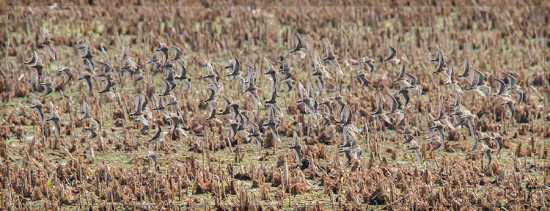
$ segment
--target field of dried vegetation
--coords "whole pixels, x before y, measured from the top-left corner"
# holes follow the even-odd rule
[[[0,76],[0,209],[133,209],[148,210],[171,209],[266,209],[343,210],[388,209],[547,209],[550,205],[549,157],[550,139],[550,73],[548,63],[550,59],[550,3],[543,1],[430,1],[300,1],[266,2],[242,1],[132,1],[113,3],[109,1],[50,1],[40,2],[8,1],[1,7]]]

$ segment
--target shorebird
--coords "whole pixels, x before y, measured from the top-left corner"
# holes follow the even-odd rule
[[[484,142],[487,146],[491,146],[490,141],[493,140],[493,133],[491,132],[489,133],[483,132],[481,127],[480,126],[479,130],[475,131],[476,133],[476,137],[477,137],[479,141],[484,141]],[[473,150],[476,148],[474,147],[472,150]]]
[[[84,115],[80,120],[80,121],[84,121],[90,119],[92,119],[92,116],[90,114],[89,107],[86,99],[85,98],[82,102],[82,112]]]
[[[204,103],[208,103],[214,100],[215,98],[216,90],[215,92],[214,88],[210,87],[208,89],[210,94],[209,94],[208,98],[207,98],[203,101]]]
[[[157,158],[157,154],[156,154],[150,150],[148,150],[148,155],[144,157],[143,158],[144,161],[152,161],[153,163],[153,168],[156,169],[157,163],[158,165]]]
[[[463,124],[461,123],[465,123],[465,120],[468,119],[475,119],[475,117],[470,110],[469,110],[464,106],[461,103],[461,97],[460,93],[456,92],[455,93],[455,104],[449,108],[453,111],[452,112],[451,115],[458,116],[460,121],[459,126]]]
[[[517,79],[514,75],[506,73],[505,76],[507,79],[509,83],[509,87],[506,89],[509,91],[516,94],[518,96],[517,98],[517,102],[519,105],[522,101],[524,96],[524,94],[519,85],[517,85]]]
[[[304,104],[305,107],[309,114],[313,116],[316,119],[318,119],[318,116],[316,112],[316,108],[315,104],[317,104],[317,103],[314,99],[310,98],[309,93],[303,86],[300,82],[298,85],[298,89],[300,97],[300,99],[295,103],[300,104]]]
[[[99,126],[99,124],[92,118],[88,119],[87,118],[88,123],[88,127],[84,127],[83,129],[90,132],[90,136],[89,136],[85,139],[89,140],[93,139],[98,136]]]
[[[272,135],[276,142],[280,142],[280,139],[279,134],[277,128],[279,127],[281,123],[279,120],[275,119],[275,116],[274,112],[269,112],[268,110],[268,114],[267,117],[262,124],[262,127],[268,127],[270,130]]]
[[[213,101],[210,102],[210,113],[209,117],[206,118],[207,121],[215,121],[219,123],[221,123],[221,121],[217,118],[216,117],[216,107],[218,106],[218,102],[217,102],[213,100]]]
[[[61,69],[60,68],[59,72],[65,74],[65,75],[67,78],[67,79],[62,85],[64,86],[68,84],[73,78],[73,75],[70,69],[71,68],[65,67]]]
[[[509,89],[506,88],[506,84],[501,80],[498,79],[494,79],[498,82],[499,86],[498,92],[493,95],[493,97],[496,97],[502,99],[502,101],[501,105],[506,105],[511,114],[511,118],[515,117],[514,116],[514,106],[515,102],[516,101],[512,100]],[[522,102],[521,101],[523,95],[520,91],[521,94],[518,95],[518,102]]]
[[[428,51],[435,51],[435,58],[430,58],[430,61],[433,63],[437,63],[439,60],[439,58],[441,50],[439,48],[435,47],[433,47],[429,46],[428,49]]]
[[[430,132],[430,138],[427,139],[428,142],[434,145],[433,146],[433,147],[431,151],[434,151],[440,148],[442,147],[440,146],[444,146],[444,139],[443,141],[441,134],[439,137],[439,141],[437,141],[433,140],[433,136],[431,136],[432,133]]]
[[[301,151],[302,147],[301,148],[300,141],[296,133],[296,131],[294,131],[293,134],[293,146],[290,146],[289,148],[294,150],[295,154],[295,158],[297,163],[300,164],[302,161],[303,155]]]
[[[38,44],[40,46],[45,46],[50,56],[53,60],[57,60],[57,54],[56,54],[54,46],[53,47],[54,42],[51,38],[48,32],[44,27],[43,30],[43,40],[39,41]]]
[[[38,56],[34,50],[31,54],[31,59],[30,57],[29,61],[23,63],[25,64],[28,65],[33,65],[37,63],[40,58]]]
[[[263,74],[265,75],[269,75],[272,82],[272,87],[274,87],[276,86],[278,81],[277,78],[277,73],[275,69],[267,59],[267,58],[264,57],[264,63],[267,67],[268,71]]]
[[[175,82],[174,72],[173,68],[175,67],[171,64],[162,68],[166,71],[165,72],[166,77],[163,79],[166,81],[170,84],[170,91],[174,89],[177,85]]]
[[[514,106],[515,102],[510,99],[511,100],[506,100],[502,103],[500,104],[502,105],[506,105],[511,114],[510,115],[510,119],[514,119],[515,110]]]
[[[474,70],[474,76],[473,74],[470,78],[470,87],[467,88],[467,90],[470,90],[475,88],[475,91],[485,98],[488,97],[489,97],[490,90],[491,90],[489,85],[488,84],[485,80],[485,75],[481,72],[477,70]]]
[[[134,108],[135,112],[134,113],[130,113],[129,116],[131,116],[136,117],[133,122],[138,122],[142,124],[143,126],[144,127],[141,129],[141,133],[142,132],[148,129],[150,125],[149,122],[152,116],[152,112],[146,109],[146,107],[148,103],[148,97],[139,95],[135,95],[137,96],[134,99]]]
[[[437,74],[443,72],[444,69],[447,65],[444,60],[443,54],[441,50],[437,48],[431,48],[430,46],[429,50],[431,50],[435,49],[436,53],[436,57],[435,59],[431,59],[432,62],[437,62],[438,64],[437,70],[432,73]]]
[[[380,97],[380,94],[377,94],[376,104],[377,106],[375,111],[371,113],[371,116],[380,116],[384,122],[389,123],[387,124],[393,125],[390,119],[386,115],[383,110],[383,103]]]
[[[158,128],[156,133],[152,138],[147,141],[149,143],[155,143],[155,150],[156,152],[157,144],[162,142],[163,143],[164,143],[164,139],[165,138],[161,137],[162,130],[160,126],[161,125],[157,125]]]
[[[344,127],[350,124],[351,124],[352,118],[353,118],[353,114],[349,106],[346,106],[344,109],[344,111],[340,117],[342,119],[336,123],[338,124],[342,124],[342,127]]]
[[[279,67],[279,73],[280,73],[284,76],[280,79],[283,81],[284,81],[291,78],[293,74],[291,73],[291,69],[288,65],[288,64],[285,60],[283,56],[280,56]]]
[[[90,72],[94,73],[95,69],[95,63],[93,57],[92,51],[91,50],[91,46],[86,42],[85,54],[81,57],[86,61],[89,66]]]
[[[416,82],[418,82],[417,78],[413,75],[405,72],[404,75],[408,77],[410,82],[410,86],[409,86],[403,89],[408,91],[408,93],[412,94],[418,97],[422,94],[422,87]]]
[[[56,142],[60,142],[60,132],[61,134],[60,118],[58,112],[55,106],[50,102],[48,105],[51,116],[50,118],[46,119],[46,121],[52,121],[54,124],[54,130]]]
[[[314,68],[314,73],[313,71],[312,76],[316,77],[315,83],[316,83],[318,90],[322,93],[326,92],[325,91],[325,82],[323,77],[323,73],[322,72],[315,69]]]
[[[438,114],[436,118],[434,120],[433,118],[434,124],[443,126],[452,130],[456,130],[455,129],[454,125],[450,122],[449,117],[444,111],[444,108],[441,100],[439,100],[438,109]]]
[[[472,145],[473,145],[472,149],[475,149],[479,140],[475,131],[475,116],[470,113],[466,113],[462,114],[454,114],[457,115],[459,117],[459,121],[458,126],[461,126],[465,124],[469,127],[468,128],[469,133],[472,137]]]
[[[218,113],[218,115],[227,115],[231,113],[231,109],[234,105],[233,101],[224,96],[222,96],[226,102],[226,105],[223,110]],[[239,113],[236,113],[235,117],[235,119],[238,114]]]
[[[143,114],[146,106],[148,103],[148,98],[144,96],[142,98],[142,95],[136,95],[134,98],[134,111],[136,112],[128,114],[131,116],[139,116]]]
[[[168,118],[166,119],[170,121],[171,121],[171,125],[169,128],[169,133],[170,133],[173,138],[174,136],[179,138],[188,136],[187,132],[181,128],[181,126],[180,124],[182,120],[177,116],[172,116]]]
[[[443,73],[444,76],[446,80],[444,84],[444,85],[452,87],[450,88],[456,92],[463,93],[463,92],[462,88],[458,85],[458,80],[457,82],[454,78],[454,75],[453,66],[449,66],[449,68],[448,73]]]
[[[158,96],[166,96],[170,95],[172,90],[173,90],[172,85],[170,82],[164,79],[163,80],[162,79],[163,83],[164,92]]]
[[[411,83],[404,78],[405,74],[405,69],[404,64],[401,64],[398,75],[398,78],[393,82],[399,85],[399,90],[402,90],[406,88],[411,86]]]
[[[40,84],[44,89],[45,91],[43,95],[41,96],[44,97],[48,95],[53,92],[54,88],[53,90],[53,84],[54,84],[53,82],[48,79],[50,78],[44,78],[44,81],[41,83]]]
[[[333,108],[329,101],[326,101],[321,103],[320,102],[319,107],[321,106],[325,106],[327,108],[327,112],[330,114],[334,113],[333,112]]]
[[[326,66],[323,65],[322,60],[319,54],[315,49],[313,52],[312,58],[312,62],[313,72],[314,73],[318,75],[321,75],[329,79],[332,79],[332,77],[331,73],[326,70]]]
[[[389,117],[390,116],[396,116],[396,123],[394,124],[399,124],[404,118],[404,113],[401,106],[401,103],[394,98],[393,96],[389,95],[388,96],[391,101],[391,110],[387,113],[385,114]]]
[[[252,68],[249,64],[248,67],[248,71],[246,84],[248,84],[248,86],[245,91],[245,93],[250,93],[250,95],[254,102],[255,103],[260,107],[262,107],[262,104],[260,100],[257,92],[256,83],[256,79],[252,71]]]
[[[361,72],[356,76],[353,77],[356,78],[359,82],[359,83],[363,88],[369,85],[369,83],[368,79],[367,79],[365,74],[362,72]]]
[[[168,98],[168,103],[166,105],[167,108],[172,108],[173,111],[175,111],[177,116],[181,116],[182,113],[180,107],[178,106],[179,102],[177,98],[172,95],[169,95],[165,98]]]
[[[384,59],[383,58],[383,62],[393,61],[396,65],[397,64],[401,61],[397,58],[396,54],[396,50],[391,46],[388,48],[390,48],[390,52],[388,56]]]
[[[116,84],[117,83],[110,81],[112,80],[108,78],[101,81],[107,81],[107,85],[106,86],[103,90],[99,91],[99,93],[107,93],[111,91],[111,88],[115,86]]]
[[[336,96],[331,99],[335,100],[338,106],[338,115],[341,116],[343,115],[344,108],[346,105],[342,100],[342,96],[338,94]],[[325,103],[329,108],[331,114],[332,112],[332,107],[329,102],[325,102]]]
[[[24,63],[25,64],[29,65],[29,66],[37,71],[37,75],[39,79],[42,78],[43,74],[44,64],[43,66],[42,60],[36,53],[34,50],[32,53],[32,56],[30,60]]]
[[[256,138],[256,141],[259,146],[260,144],[260,153],[263,149],[264,145],[264,141],[261,136],[259,127],[255,123],[251,123],[250,126],[249,131],[249,135],[248,133],[247,138],[251,139],[252,138]]]
[[[151,58],[148,62],[147,60],[147,64],[153,64],[155,68],[154,69],[154,70],[158,70],[162,65],[161,61],[159,60],[156,52],[153,52],[151,56]]]
[[[29,107],[32,109],[33,109],[37,110],[37,114],[42,131],[43,130],[45,122],[44,115],[43,106],[38,100],[34,100],[35,102],[35,104]]]
[[[103,72],[97,76],[99,77],[103,77],[110,78],[111,76],[111,71],[113,68],[109,62],[104,63],[102,62],[98,62],[98,64],[100,64],[103,68]]]
[[[183,81],[183,86],[185,91],[189,91],[189,90],[191,87],[191,83],[192,79],[191,78],[187,76],[187,69],[185,66],[185,61],[181,60],[178,62],[181,67],[181,73],[179,76],[175,76],[174,79]]]
[[[154,111],[158,111],[162,113],[166,118],[168,115],[166,111],[166,107],[164,103],[164,101],[162,97],[158,97],[157,100],[157,107],[153,108]]]
[[[141,66],[129,58],[130,59],[125,60],[124,64],[125,65],[121,67],[122,74],[125,72],[129,72],[131,77],[135,78],[134,79],[134,82],[137,82],[143,79],[143,76],[140,71]]]
[[[498,149],[496,153],[498,156],[503,146],[503,137],[498,133],[492,133],[492,135],[491,140],[496,142],[498,147]]]
[[[439,137],[440,142],[443,143],[444,143],[444,130],[446,126],[445,126],[438,121],[434,121],[434,126],[430,127],[431,130],[437,130]]]
[[[146,107],[149,101],[149,99],[148,98],[144,96],[142,100],[141,95],[137,95],[134,99],[134,108],[135,112],[130,114],[130,116],[134,116],[135,117],[134,122],[138,122],[142,124],[143,126],[142,130],[141,128],[141,132],[142,132],[148,129],[150,125],[149,120],[153,115],[150,110],[149,112]]]
[[[175,54],[174,58],[173,58],[169,61],[177,61],[181,59],[182,52],[181,51],[178,47],[174,46],[172,46],[170,47],[174,50]]]
[[[511,90],[510,88],[506,88],[506,85],[504,81],[498,79],[494,79],[498,82],[499,86],[498,92],[493,95],[493,97],[497,97],[501,99],[502,99],[502,101],[501,105],[506,105],[511,113],[511,118],[513,118],[514,114],[514,106],[515,102],[521,103],[523,97],[523,93],[520,91],[518,87],[514,88],[513,92],[514,92],[519,95],[518,96],[517,102],[513,100],[510,94]],[[510,81],[514,79],[508,79]]]
[[[495,79],[499,85],[499,89],[498,89],[497,93],[494,94],[493,97],[499,97],[503,98],[510,97],[509,92],[506,88],[506,85],[504,81],[497,79]]]
[[[481,154],[481,153],[485,154],[485,155],[487,159],[487,164],[486,169],[489,169],[491,164],[492,158],[491,154],[492,150],[490,147],[489,147],[484,143],[481,144],[481,149],[477,150],[474,149],[467,154]]]
[[[272,87],[271,97],[270,99],[265,101],[265,104],[269,104],[276,105],[277,103],[276,96],[277,98],[277,87],[275,86]]]
[[[86,85],[87,91],[89,94],[92,94],[93,86],[91,79],[91,76],[89,74],[85,74],[85,75],[79,78],[78,80],[84,80],[86,81]]]
[[[241,68],[241,64],[237,57],[235,56],[234,55],[234,59],[231,65],[226,66],[225,69],[231,69],[231,73],[226,76],[230,77],[235,77],[240,75]]]
[[[420,165],[422,162],[422,156],[420,152],[420,147],[417,142],[414,139],[410,141],[410,146],[406,149],[413,151],[415,153],[417,161]]]
[[[399,90],[398,94],[402,94],[405,99],[405,106],[407,106],[410,100],[410,95],[416,95],[418,98],[422,93],[422,87],[418,84],[417,83],[417,78],[413,75],[406,72],[405,71],[404,64],[402,64],[400,68],[398,78],[393,82],[398,84],[399,86]],[[409,79],[407,81],[404,76],[405,76]]]
[[[168,59],[168,53],[169,49],[167,45],[163,42],[159,41],[158,40],[159,48],[155,50],[158,52],[162,52],[163,54],[163,60],[164,60],[162,64],[163,64],[163,65],[167,63]]]
[[[347,159],[345,166],[348,166],[352,161],[357,159],[362,155],[363,151],[359,145],[355,144],[354,144],[350,147],[341,148],[339,151],[340,153],[344,153]]]
[[[335,55],[331,45],[327,38],[324,39],[325,51],[326,55],[325,58],[322,59],[322,61],[327,62],[327,61],[331,64],[334,69],[339,75],[343,75],[343,73],[339,64],[338,63],[336,55]]]
[[[304,47],[300,38],[298,35],[299,34],[295,34],[296,39],[296,43],[294,49],[290,51],[291,54],[301,51]]]
[[[375,60],[367,57],[362,57],[361,60],[357,60],[351,59],[351,64],[353,64],[366,65],[369,70],[369,75],[373,72],[375,68],[374,64]]]
[[[137,122],[142,124],[143,126],[141,130],[140,131],[140,132],[144,132],[146,130],[150,127],[150,124],[148,118],[147,119],[144,115],[141,115],[137,116],[134,120],[134,122]]]
[[[124,62],[128,60],[129,59],[128,52],[126,44],[122,42],[121,45],[121,49],[122,53],[121,60],[120,58],[119,62]]]
[[[238,121],[232,120],[229,121],[229,126],[231,127],[230,140],[234,140],[235,135],[239,134],[240,132],[245,130],[245,126],[240,122],[237,120]]]
[[[281,83],[285,84],[287,87],[287,92],[288,92],[292,91],[293,87],[294,81],[286,80]]]
[[[348,132],[344,132],[342,133],[346,136],[344,136],[345,144],[339,146],[339,150],[342,150],[355,147],[356,144],[357,146],[357,142],[354,138],[353,140],[349,135],[345,135],[349,133]],[[346,131],[348,131],[347,129]]]
[[[271,100],[265,102],[266,104],[269,103],[274,104],[276,103],[277,87],[278,83],[276,82],[278,81],[277,78],[276,72],[275,70],[269,61],[264,57],[264,62],[268,68],[268,71],[263,74],[265,75],[269,75],[272,83],[271,84],[271,88],[272,96]]]
[[[464,62],[464,70],[463,74],[462,74],[457,77],[469,77],[470,75],[470,67],[467,59],[465,59]]]

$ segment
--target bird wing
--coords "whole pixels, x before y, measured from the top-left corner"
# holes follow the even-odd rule
[[[396,50],[392,47],[390,45],[389,49],[390,47],[390,54],[386,57],[387,58],[383,60],[385,61],[383,62],[388,61],[394,58],[396,54]]]
[[[517,81],[516,77],[510,74],[505,74],[505,77],[507,77],[510,84],[510,87],[512,87],[516,85],[516,81]]]
[[[461,76],[465,77],[468,76],[469,76],[469,68],[470,70],[469,64],[467,59],[465,59],[464,62],[464,72]]]
[[[400,67],[398,77],[396,81],[398,81],[402,79],[403,79],[404,74],[405,72],[405,68],[403,62]]]
[[[494,79],[499,83],[499,88],[497,94],[495,95],[500,95],[504,93],[506,85],[505,84],[502,80],[498,79]]]
[[[175,61],[180,59],[181,57],[182,52],[181,51],[178,47],[174,46],[172,46],[172,50],[173,48],[176,54],[174,58],[172,59],[171,60],[171,61]]]
[[[410,80],[410,82],[411,86],[415,86],[416,85],[418,80],[417,79],[414,75],[408,73],[404,73],[404,75],[406,75]]]
[[[159,138],[162,131],[160,126],[158,126],[158,129],[156,133],[152,139],[150,140],[154,140]]]

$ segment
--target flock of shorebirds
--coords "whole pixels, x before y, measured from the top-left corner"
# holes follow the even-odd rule
[[[339,152],[344,153],[348,163],[359,158],[363,153],[356,134],[361,131],[354,125],[355,110],[346,103],[336,85],[345,74],[341,66],[344,63],[361,67],[352,77],[364,88],[368,88],[373,71],[377,70],[376,65],[388,64],[399,68],[399,73],[394,82],[397,91],[393,93],[377,93],[376,106],[371,115],[383,125],[396,127],[404,137],[409,149],[416,154],[418,162],[422,162],[420,146],[415,137],[415,127],[407,125],[403,122],[410,100],[421,96],[423,89],[416,76],[408,72],[405,64],[394,47],[389,47],[389,55],[378,61],[366,57],[358,60],[342,61],[335,54],[332,46],[327,39],[323,39],[325,55],[323,59],[316,50],[309,49],[296,33],[295,38],[295,48],[288,53],[302,59],[308,55],[313,64],[312,76],[314,85],[306,80],[300,81],[299,75],[289,67],[289,64],[282,55],[276,69],[269,60],[264,58],[266,70],[264,74],[271,79],[271,95],[263,103],[258,93],[257,78],[253,66],[242,63],[236,55],[232,55],[230,65],[221,65],[229,73],[225,76],[220,75],[213,63],[206,60],[199,65],[205,72],[196,75],[208,82],[206,99],[187,99],[205,104],[210,108],[204,120],[219,123],[230,132],[229,140],[233,140],[239,136],[249,141],[254,140],[258,143],[261,152],[268,135],[277,143],[281,141],[278,128],[286,110],[281,109],[279,100],[288,98],[294,94],[298,96],[297,104],[302,104],[305,116],[308,120],[307,130],[296,129],[293,133],[294,144],[289,148],[295,152],[297,163],[302,164],[304,160],[299,134],[303,136],[314,136],[311,128],[313,124],[321,128],[328,127],[338,128],[339,136],[344,144],[339,146]],[[445,81],[444,85],[449,87],[456,99],[453,105],[447,108],[440,99],[436,118],[429,114],[431,126],[423,131],[431,137],[421,140],[430,142],[434,151],[442,147],[445,151],[445,131],[466,128],[472,139],[472,146],[468,153],[485,153],[489,167],[492,153],[498,154],[502,147],[502,136],[495,132],[484,132],[476,128],[476,116],[460,102],[464,94],[478,94],[486,98],[498,98],[501,106],[507,106],[510,114],[509,118],[513,118],[514,105],[522,102],[524,92],[513,74],[503,74],[502,79],[495,79],[499,86],[495,92],[491,92],[491,87],[487,81],[484,73],[471,67],[466,59],[462,73],[457,77],[452,65],[447,62],[442,50],[435,48],[428,48],[435,56],[426,59],[437,67],[432,74],[444,76]],[[189,74],[181,51],[178,47],[160,42],[147,64],[155,70],[162,70],[164,74],[162,81],[164,86],[161,94],[135,94],[134,99],[134,110],[127,115],[142,126],[141,132],[146,131],[154,124],[154,114],[171,122],[168,133],[172,136],[185,137],[189,135],[183,124],[182,100],[186,99],[190,89],[199,88]],[[80,57],[88,67],[79,70],[68,67],[61,68],[59,72],[64,74],[61,86],[70,86],[75,75],[80,76],[78,80],[84,83],[88,96],[105,95],[116,96],[113,90],[119,82],[115,76],[119,74],[131,79],[137,87],[142,87],[148,72],[130,56],[127,45],[122,44],[122,55],[117,62],[122,65],[117,69],[110,60],[103,47],[94,50],[87,40],[78,40],[78,47],[82,53]],[[33,96],[34,104],[30,107],[36,111],[43,132],[47,121],[52,122],[55,141],[64,145],[61,132],[62,119],[53,100],[46,97],[60,86],[55,83],[55,75],[50,75],[45,71],[48,67],[37,53],[33,51],[30,60],[24,63],[36,71],[37,75],[32,83],[39,83],[45,92],[39,97]],[[82,98],[82,122],[86,123],[83,129],[89,133],[87,140],[98,139],[102,141],[100,124],[92,114],[86,98]],[[230,96],[219,96],[224,87],[220,81],[220,77],[227,77],[234,81],[240,93]],[[54,43],[46,32],[39,45],[43,45],[52,60],[57,59]],[[156,134],[146,142],[164,143],[164,133],[160,125],[156,125]],[[249,98],[253,104],[241,105],[235,99],[239,95],[245,103]],[[105,85],[103,89],[94,88],[94,80],[99,80]],[[100,63],[93,52],[101,52],[105,60]],[[457,78],[464,78],[470,82],[465,88]],[[268,112],[264,116],[250,115],[264,109]],[[155,149],[149,152],[149,157],[156,163]],[[391,108],[384,108],[384,99],[390,100]],[[222,108],[217,101],[223,98],[225,104]],[[46,118],[44,106],[48,107],[49,117]],[[67,97],[65,93],[60,89],[61,97]],[[154,109],[149,102],[156,103]]]

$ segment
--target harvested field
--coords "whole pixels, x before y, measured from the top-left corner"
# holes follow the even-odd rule
[[[0,209],[120,210],[124,209],[167,210],[180,209],[265,210],[477,209],[546,210],[550,204],[549,157],[550,129],[550,39],[550,4],[545,1],[469,1],[462,4],[455,1],[305,1],[146,1],[48,1],[11,1],[1,3],[0,64]]]

